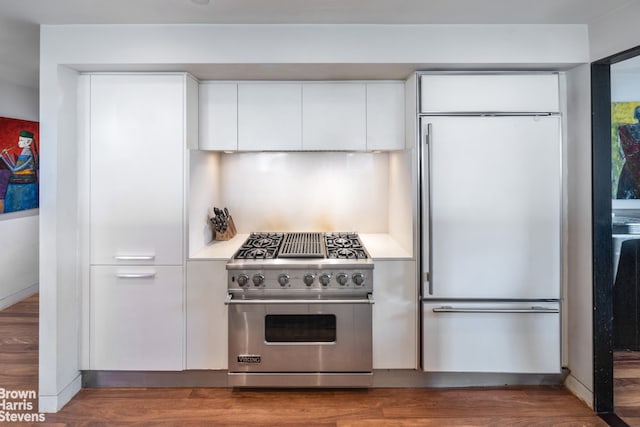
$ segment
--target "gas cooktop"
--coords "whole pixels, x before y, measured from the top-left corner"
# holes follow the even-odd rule
[[[372,288],[372,272],[374,264],[366,249],[355,232],[296,232],[292,233],[278,232],[253,232],[225,265],[229,273],[228,290],[233,291],[298,290],[312,290],[325,292],[329,290],[370,292]]]
[[[324,233],[308,232],[283,233],[279,232],[253,232],[236,253],[233,258],[239,260],[301,259],[331,259],[362,260],[370,258],[356,232],[328,232]]]

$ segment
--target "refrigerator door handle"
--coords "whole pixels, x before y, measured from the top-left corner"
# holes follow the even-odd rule
[[[420,164],[421,188],[421,202],[422,216],[421,220],[422,252],[421,263],[423,296],[425,292],[424,284],[427,283],[426,293],[433,296],[434,290],[432,265],[432,243],[431,239],[432,231],[431,208],[431,196],[432,188],[431,184],[432,178],[431,150],[432,140],[432,124],[426,122],[427,118],[422,118],[421,128],[422,132],[421,139],[421,160]]]
[[[559,308],[549,308],[537,306],[515,308],[489,307],[478,308],[470,307],[461,307],[459,308],[451,306],[442,306],[438,307],[435,307],[431,310],[435,313],[559,313]]]

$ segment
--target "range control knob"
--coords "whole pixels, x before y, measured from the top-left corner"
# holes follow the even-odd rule
[[[261,286],[264,282],[265,277],[262,273],[258,273],[254,275],[252,279],[255,286],[257,287]]]
[[[237,278],[237,282],[240,287],[243,287],[247,285],[249,281],[249,277],[247,274],[241,273]]]
[[[340,273],[336,276],[336,280],[340,286],[344,286],[347,284],[348,280],[348,275],[345,273]]]
[[[290,276],[288,274],[284,273],[283,273],[279,275],[278,280],[279,284],[283,287],[287,285],[288,284],[290,280]]]
[[[310,273],[304,275],[303,280],[306,285],[306,286],[310,286],[313,284],[315,277],[315,275]]]
[[[328,286],[331,280],[331,274],[327,273],[322,273],[319,278],[319,283],[320,281],[321,285],[325,287]]]
[[[365,278],[363,273],[354,273],[352,276],[352,280],[356,286],[362,286],[364,282]]]

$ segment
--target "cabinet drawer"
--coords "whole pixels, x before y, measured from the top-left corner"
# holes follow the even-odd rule
[[[433,372],[482,372],[505,373],[559,373],[561,369],[560,340],[560,322],[559,303],[520,302],[516,303],[466,303],[449,302],[445,303],[423,303],[423,370]]]
[[[421,105],[421,113],[490,112],[559,112],[559,101],[558,76],[554,74],[528,74],[510,75],[506,74],[460,75],[433,74],[422,76],[420,81]]]
[[[90,367],[95,370],[183,370],[184,338],[183,289],[183,268],[175,266],[155,266],[151,267],[131,266],[91,266],[90,317]]]

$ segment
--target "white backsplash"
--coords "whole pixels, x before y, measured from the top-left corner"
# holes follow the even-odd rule
[[[223,154],[220,164],[219,191],[220,202],[229,208],[239,232],[246,233],[253,231],[356,231],[362,233],[384,233],[388,232],[389,188],[389,153],[311,152],[262,152],[258,153],[245,153]]]

